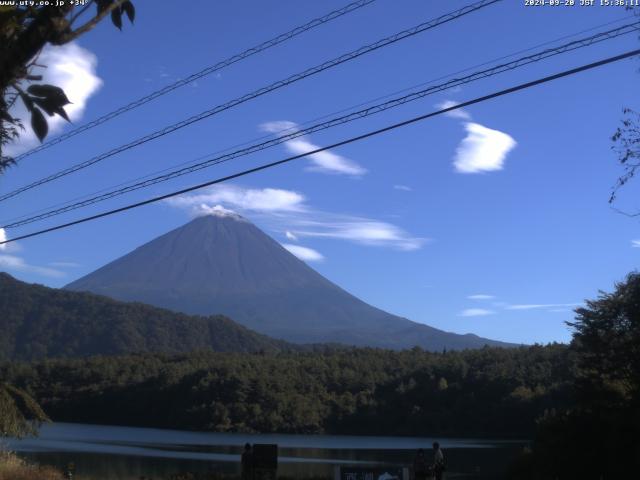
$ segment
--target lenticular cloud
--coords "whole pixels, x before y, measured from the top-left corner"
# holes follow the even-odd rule
[[[497,130],[490,129],[477,123],[469,122],[464,125],[468,135],[463,139],[456,151],[454,162],[455,170],[460,173],[475,173],[502,170],[504,167],[504,162],[508,153],[518,144],[512,137],[505,133]]]

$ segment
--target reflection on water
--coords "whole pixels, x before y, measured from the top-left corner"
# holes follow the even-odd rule
[[[59,423],[42,427],[40,438],[9,441],[9,447],[23,456],[38,462],[62,467],[71,461],[76,464],[77,479],[106,480],[137,480],[142,477],[164,479],[179,472],[192,472],[200,475],[217,473],[222,474],[238,474],[241,448],[245,443],[275,443],[279,445],[279,475],[293,478],[332,477],[333,465],[381,464],[388,465],[411,465],[416,448],[429,449],[435,438],[336,436],[324,435],[260,435],[192,432],[139,428],[101,426]],[[464,476],[468,478],[494,478],[501,473],[521,446],[519,442],[503,442],[461,439],[438,439],[446,454],[449,467],[449,477]]]

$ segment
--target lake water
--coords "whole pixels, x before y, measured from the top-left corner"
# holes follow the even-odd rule
[[[334,465],[364,465],[407,466],[411,464],[416,450],[424,447],[429,459],[430,447],[434,440],[439,441],[447,459],[449,478],[497,478],[522,447],[522,442],[454,438],[376,437],[353,436],[207,433],[142,428],[56,423],[42,426],[39,438],[8,441],[8,448],[33,461],[55,465],[61,469],[71,461],[76,465],[76,480],[138,480],[142,477],[167,480],[173,474],[191,472],[199,476],[214,473],[230,474],[239,473],[239,462],[242,446],[246,443],[274,443],[279,445],[279,460],[278,475],[294,478],[332,478]]]

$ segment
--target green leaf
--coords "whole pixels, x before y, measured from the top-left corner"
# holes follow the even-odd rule
[[[70,123],[71,121],[63,107],[57,107],[55,111],[58,115],[62,116],[66,121]]]
[[[33,100],[36,105],[46,112],[49,116],[53,116],[55,115],[55,111],[56,105],[52,103],[49,99],[33,97]]]
[[[116,8],[111,11],[111,19],[113,24],[120,30],[122,30],[122,12],[121,8]]]
[[[43,97],[51,100],[55,105],[59,106],[63,106],[71,103],[63,90],[59,87],[53,85],[43,84],[36,85],[32,85],[28,87],[27,91],[31,94],[38,97]]]
[[[135,15],[135,8],[132,2],[130,1],[125,1],[121,6],[122,11],[126,14],[128,18],[132,25],[134,23]]]
[[[33,108],[31,112],[31,125],[38,138],[42,143],[48,132],[48,124],[41,110],[37,108]]]
[[[21,92],[20,91],[20,96],[24,104],[28,111],[32,111],[34,110],[34,106],[33,101],[29,96]]]

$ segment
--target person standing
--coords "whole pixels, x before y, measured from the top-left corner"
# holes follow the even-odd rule
[[[245,443],[244,450],[241,456],[241,476],[242,480],[253,480],[253,451],[252,447],[250,443]]]
[[[445,462],[443,453],[438,442],[433,442],[434,457],[433,466],[434,476],[435,480],[442,480],[444,475],[445,467]]]

